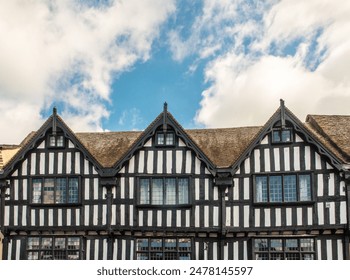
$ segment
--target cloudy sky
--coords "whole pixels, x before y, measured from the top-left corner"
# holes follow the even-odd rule
[[[169,0],[79,0],[0,0],[0,143],[19,143],[31,130],[37,130],[51,113],[53,105],[72,129],[76,131],[112,131],[144,129],[162,110],[164,101],[168,102],[170,111],[185,128],[263,125],[278,107],[280,98],[285,99],[286,105],[303,121],[307,114],[350,114],[350,1],[336,0],[272,0],[268,1],[240,0],[205,0],[201,1]]]

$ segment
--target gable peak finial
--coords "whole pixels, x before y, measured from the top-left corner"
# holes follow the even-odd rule
[[[285,101],[282,99],[280,99],[280,104],[281,108],[285,106]]]
[[[163,129],[164,133],[166,132],[167,128],[167,102],[164,102],[163,113]]]
[[[57,108],[55,107],[53,107],[53,111],[52,126],[52,131],[53,135],[56,135],[57,131],[57,125],[56,121],[57,115]]]
[[[285,101],[282,99],[280,99],[280,108],[281,122],[281,126],[284,128],[286,124],[285,117]]]

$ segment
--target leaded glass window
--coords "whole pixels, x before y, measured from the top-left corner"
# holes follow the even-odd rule
[[[139,181],[139,205],[183,205],[189,203],[189,178],[178,178],[174,177],[166,178],[159,178],[140,178]]]
[[[191,256],[192,248],[191,239],[187,238],[144,238],[136,240],[136,258],[139,260],[190,260]]]
[[[32,203],[39,204],[56,204],[75,203],[79,203],[79,179],[74,177],[70,178],[36,178],[32,180]]]
[[[175,137],[174,132],[165,132],[167,133],[162,132],[158,132],[156,135],[156,145],[161,146],[171,146],[175,145]]]
[[[27,237],[27,259],[30,260],[77,260],[82,259],[81,237],[63,236],[46,236],[42,237]]]
[[[314,238],[258,238],[254,240],[254,251],[255,259],[260,260],[311,260],[315,259],[315,253]]]
[[[255,202],[272,202],[274,203],[285,202],[311,201],[312,198],[311,193],[311,174],[284,174],[282,175],[259,175],[255,177]]]

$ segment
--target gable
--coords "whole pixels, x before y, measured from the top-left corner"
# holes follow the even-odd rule
[[[297,132],[293,132],[293,136],[294,140],[293,143],[283,144],[275,144],[271,142],[271,133],[266,134],[262,141],[255,147],[249,157],[244,160],[236,173],[239,174],[251,174],[272,172],[270,173],[287,172],[312,171],[323,170],[333,170],[334,168],[331,162],[327,157],[320,154],[315,146],[315,145],[309,143],[304,140],[304,136]]]
[[[120,171],[124,166],[135,154],[138,150],[146,145],[151,145],[156,146],[155,142],[155,138],[158,132],[159,133],[170,131],[173,133],[176,138],[181,140],[184,145],[191,150],[200,161],[204,163],[206,168],[211,172],[209,173],[215,174],[215,166],[205,153],[201,150],[197,144],[181,126],[174,118],[170,113],[165,110],[138,136],[138,137],[135,141],[119,160],[114,164],[113,169],[113,173],[114,175]]]
[[[319,139],[321,138],[315,137],[314,133],[304,124],[290,111],[284,106],[284,102],[281,100],[281,106],[271,117],[255,136],[247,147],[236,161],[232,165],[232,173],[235,173],[240,167],[243,161],[247,158],[254,152],[255,148],[262,143],[267,142],[272,146],[271,140],[272,134],[274,130],[290,129],[293,133],[295,138],[291,142],[300,141],[304,141],[315,149],[320,156],[325,156],[334,167],[340,170],[342,168],[341,164],[342,162],[340,158]]]
[[[66,171],[74,165],[75,166],[79,165],[79,170],[82,166],[81,163],[86,164],[85,160],[92,163],[96,172],[101,172],[101,167],[99,164],[90,153],[77,138],[75,135],[63,121],[60,117],[53,113],[37,132],[31,134],[22,142],[20,147],[9,161],[3,166],[3,175],[5,178],[8,174],[19,172],[20,169],[25,174],[50,174],[51,170],[59,168],[63,162],[67,163],[62,165],[67,168]],[[49,142],[52,135],[59,135],[60,138],[64,146],[50,146]],[[72,161],[76,158],[80,163]],[[36,162],[36,167],[33,166],[32,162]],[[28,161],[30,164],[28,167]]]

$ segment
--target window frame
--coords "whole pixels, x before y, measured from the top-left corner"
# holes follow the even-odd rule
[[[155,146],[158,147],[172,147],[176,146],[176,141],[175,132],[173,131],[168,131],[164,132],[162,131],[158,131],[155,135]],[[172,135],[173,143],[171,144],[167,144],[167,135]],[[159,143],[158,140],[160,135],[163,135],[163,143]]]
[[[283,127],[285,128],[280,127],[278,128],[273,128],[271,132],[271,143],[274,144],[286,144],[293,143],[294,141],[294,131],[292,127]],[[283,136],[283,131],[289,131],[290,133],[290,139],[287,141],[283,140],[282,134]],[[279,139],[281,140],[277,141],[275,140],[274,133],[275,133],[278,132],[279,134]]]
[[[29,235],[26,239],[26,259],[29,260],[84,260],[83,252],[84,254],[83,245],[83,241],[82,236],[50,235],[43,235],[39,236],[33,235]],[[71,237],[79,241],[79,247],[74,249],[70,248],[68,242]],[[38,238],[39,240],[38,248],[29,248],[30,245],[29,240],[31,238]],[[64,248],[57,248],[56,240],[63,239],[65,240],[65,244]],[[43,244],[43,239],[51,239],[51,247],[45,248]],[[68,258],[69,253],[78,253],[78,259],[72,259]],[[33,258],[29,258],[29,253],[38,253],[38,259]],[[59,256],[61,252],[65,254],[65,258],[55,258],[55,256]],[[51,256],[54,258],[50,259],[46,258],[42,258],[45,254],[46,252],[46,256]]]
[[[177,237],[173,236],[165,237],[159,237],[153,236],[155,237],[144,237],[136,238],[135,240],[134,259],[137,260],[188,260],[188,259],[181,259],[180,257],[181,253],[189,255],[189,260],[193,259],[194,245],[193,238],[189,237]],[[185,240],[190,243],[190,249],[186,251],[181,251],[180,248],[179,244],[181,239]],[[176,240],[176,249],[170,250],[166,250],[166,245],[165,240],[172,240],[170,239]],[[138,243],[139,240],[145,240],[147,239],[148,246],[147,244],[147,250],[139,250]],[[151,240],[162,240],[162,244],[157,251],[157,249],[150,249],[153,248],[158,248],[156,247],[152,247],[151,244],[152,244]],[[165,258],[167,253],[174,254],[176,254],[176,259],[167,259]],[[158,258],[153,259],[151,258],[152,254],[161,254],[162,258],[160,259],[156,259]],[[147,254],[148,258],[145,259],[141,258],[139,259],[138,256],[142,254]]]
[[[317,260],[316,242],[315,237],[311,236],[295,236],[281,237],[260,236],[252,239],[252,244],[253,260],[276,260],[273,256],[282,256],[282,258],[277,260],[294,260],[286,258],[287,255],[290,254],[298,255],[299,258],[297,260]],[[264,247],[268,250],[256,250],[256,240],[266,240],[268,243],[266,247]],[[308,240],[312,241],[312,250],[303,250],[301,245],[303,240]],[[288,250],[288,248],[293,248],[287,246],[287,240],[297,240],[297,247],[292,247],[298,250]],[[271,241],[277,241],[281,241],[281,250],[276,250],[275,247],[271,246]],[[303,256],[307,255],[312,255],[313,258],[309,259],[303,259]],[[256,258],[260,253],[262,257],[266,255],[268,258]]]
[[[30,179],[30,205],[33,206],[51,206],[49,207],[55,206],[59,207],[64,206],[72,206],[81,205],[81,176],[35,176],[31,178]],[[44,194],[45,180],[50,180],[50,179],[54,180],[53,201],[53,203],[45,203],[43,202]],[[65,179],[66,183],[65,184],[66,190],[65,188],[66,198],[65,202],[59,203],[61,202],[56,202],[56,196],[58,183],[57,185],[57,181],[60,179]],[[71,202],[69,202],[69,189],[70,187],[69,183],[71,179],[77,179],[78,188],[77,201]],[[41,202],[33,202],[34,196],[34,180],[41,180],[41,192],[40,196],[41,198]]]
[[[314,180],[314,174],[311,172],[297,172],[299,173],[293,172],[295,173],[269,173],[253,174],[253,191],[254,199],[253,197],[254,204],[259,206],[264,205],[268,206],[275,205],[304,205],[315,204],[314,186],[313,188]],[[297,201],[285,201],[285,191],[286,187],[284,183],[286,179],[283,179],[288,176],[296,176],[296,191]],[[271,201],[270,184],[270,177],[274,177],[281,176],[282,180],[282,188],[281,193],[282,201]],[[267,195],[267,201],[257,201],[257,177],[266,177]],[[310,179],[310,200],[301,200],[301,196],[300,177],[308,175]]]
[[[55,134],[49,134],[47,138],[47,144],[46,146],[50,149],[64,149],[66,146],[66,138],[63,133],[59,133]],[[58,144],[58,140],[61,136],[62,138],[63,144],[61,145],[56,145]],[[51,143],[51,138],[54,137],[55,143],[53,146]]]
[[[192,204],[191,188],[192,182],[191,176],[171,176],[173,175],[165,176],[155,176],[149,175],[151,176],[141,176],[137,178],[137,190],[138,188],[137,197],[137,206],[147,208],[189,208]],[[168,179],[175,179],[176,181],[175,186],[175,190],[176,200],[174,204],[165,204],[166,200],[165,181]],[[152,204],[152,195],[153,193],[152,188],[152,184],[153,180],[156,180],[161,178],[162,182],[162,204]],[[188,183],[187,196],[188,200],[187,203],[179,203],[179,179],[187,179]],[[145,179],[149,180],[148,203],[141,203],[141,180],[145,180]]]

